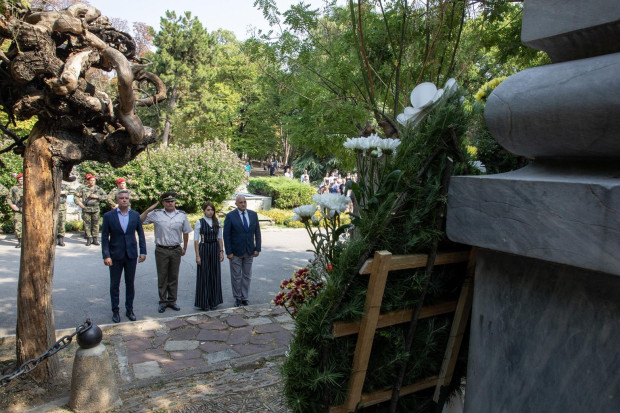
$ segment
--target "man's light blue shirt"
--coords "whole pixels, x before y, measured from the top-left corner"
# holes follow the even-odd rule
[[[128,227],[129,215],[129,210],[131,209],[128,209],[126,214],[123,214],[120,209],[120,208],[117,207],[116,211],[117,210],[119,221],[124,233],[126,233],[127,227]]]

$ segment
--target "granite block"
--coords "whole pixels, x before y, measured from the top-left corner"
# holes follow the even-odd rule
[[[620,412],[620,352],[617,347],[620,342],[620,278],[607,274],[481,249],[477,258],[469,353],[465,412],[502,412],[511,413],[532,412]]]

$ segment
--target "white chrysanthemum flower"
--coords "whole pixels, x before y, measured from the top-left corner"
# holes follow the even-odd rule
[[[345,211],[347,205],[351,202],[350,198],[340,194],[324,193],[326,194],[319,194],[313,195],[313,201],[322,209],[324,208],[330,210],[330,217],[334,217],[331,211],[333,211],[341,213]]]
[[[355,138],[357,141],[357,146],[359,150],[366,151],[370,148],[368,139],[364,137],[358,137],[360,138]]]
[[[294,214],[292,218],[291,219],[291,220],[296,221],[302,221],[301,217],[297,214]]]
[[[357,140],[359,138],[347,138],[343,145],[344,147],[349,149],[354,150],[358,149],[358,145]]]
[[[314,214],[316,210],[316,205],[311,204],[313,205],[305,205],[297,207],[293,209],[293,212],[301,218],[311,218]]]
[[[369,148],[378,148],[381,144],[382,139],[376,134],[371,134],[370,136],[365,139],[367,139]]]
[[[389,154],[393,153],[400,144],[402,142],[398,139],[387,138],[382,140],[381,144],[379,147],[382,151],[388,154]]]

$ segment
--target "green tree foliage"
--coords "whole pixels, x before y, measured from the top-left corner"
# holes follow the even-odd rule
[[[168,105],[162,109],[163,128],[163,141],[166,146],[170,135],[179,143],[186,142],[199,141],[201,125],[208,114],[208,108],[204,107],[204,100],[203,93],[215,74],[211,69],[212,51],[214,40],[196,17],[192,18],[191,13],[186,12],[178,18],[174,12],[167,11],[165,16],[160,21],[161,30],[154,36],[154,45],[158,48],[153,57],[154,71],[168,87]]]
[[[4,151],[0,155],[0,183],[9,189],[17,183],[13,174],[18,174],[22,172],[23,166],[23,161],[21,156],[16,154],[11,150],[7,150],[15,141],[4,134],[0,135],[0,150]],[[0,123],[5,126],[10,126],[12,132],[21,139],[25,138],[29,135],[30,131],[36,122],[37,118],[32,118],[26,121],[17,121],[14,123],[9,122],[7,114],[3,111],[0,111]],[[12,211],[8,206],[4,199],[0,198],[0,224],[8,222],[12,222]]]
[[[430,81],[442,86],[449,77],[455,77],[472,93],[482,84],[497,75],[507,74],[546,62],[546,55],[522,46],[520,40],[522,4],[508,1],[475,2],[455,1],[349,1],[344,7],[328,1],[321,11],[299,3],[281,14],[272,0],[255,0],[255,4],[279,32],[276,37],[272,31],[253,40],[262,43],[263,49],[256,46],[250,48],[252,60],[263,62],[259,65],[269,82],[281,85],[280,106],[283,134],[287,135],[298,156],[305,158],[305,165],[320,164],[335,156],[342,167],[351,164],[351,159],[340,147],[345,138],[358,135],[373,128],[385,136],[395,136],[400,126],[395,123],[396,115],[409,105],[410,92],[419,82]]]
[[[126,177],[130,187],[140,192],[140,200],[132,203],[132,208],[143,210],[158,200],[163,192],[172,190],[178,194],[179,203],[186,212],[199,211],[202,202],[209,200],[215,203],[220,203],[230,196],[241,183],[244,177],[243,166],[239,159],[220,142],[206,142],[185,147],[171,145],[144,153],[124,167],[116,169],[107,164],[92,162],[85,162],[80,167],[82,174],[93,173],[98,176],[98,184],[107,192],[116,187],[115,180],[119,177]]]

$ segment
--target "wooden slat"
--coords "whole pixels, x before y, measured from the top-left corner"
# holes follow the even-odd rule
[[[389,271],[426,267],[428,258],[428,254],[413,254],[411,255],[394,255],[390,264]],[[457,252],[450,252],[437,254],[435,261],[435,265],[443,265],[468,261],[470,252],[468,251],[459,251]],[[372,267],[373,258],[366,261],[358,273],[362,274],[370,274]]]
[[[345,408],[353,410],[360,400],[363,385],[365,380],[368,363],[371,352],[378,319],[392,254],[386,251],[379,251],[375,253],[371,276],[369,280],[368,291],[365,303],[363,315],[353,360],[353,366],[347,393],[347,398],[344,404]]]
[[[363,408],[383,402],[387,401],[391,399],[392,391],[393,390],[389,389],[361,395],[361,399],[359,404],[359,408]],[[436,386],[438,380],[438,376],[432,376],[407,386],[402,387],[399,394],[403,396]],[[355,409],[348,409],[343,405],[340,406],[335,406],[330,408],[330,413],[347,413]]]
[[[382,328],[404,323],[410,322],[413,313],[413,309],[404,309],[382,314],[378,317],[377,328]],[[455,311],[457,307],[457,301],[451,301],[423,307],[420,313],[420,319],[432,317],[438,315],[450,313]],[[360,321],[352,322],[334,322],[332,332],[335,338],[341,337],[358,333],[360,328]]]
[[[447,384],[451,381],[467,324],[470,316],[473,298],[473,281],[475,266],[475,261],[477,249],[472,248],[467,270],[467,274],[462,287],[450,334],[439,375],[439,379],[434,392],[433,400],[438,403],[441,387]]]

